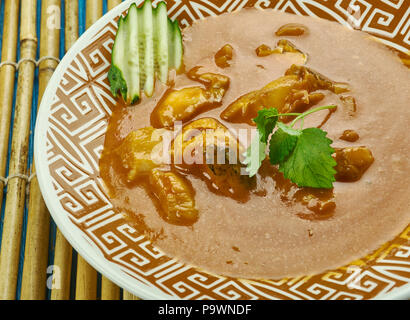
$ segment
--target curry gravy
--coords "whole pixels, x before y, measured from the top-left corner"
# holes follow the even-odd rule
[[[193,174],[186,175],[195,197],[199,217],[195,223],[188,226],[171,224],[163,219],[145,180],[130,182],[124,180],[125,171],[111,153],[132,131],[152,125],[151,114],[168,91],[200,85],[185,73],[172,76],[173,88],[157,83],[154,95],[133,106],[118,105],[113,112],[106,135],[104,150],[100,163],[101,175],[107,186],[115,209],[127,215],[131,224],[146,235],[166,254],[214,273],[237,277],[256,278],[278,278],[312,274],[344,265],[371,252],[403,230],[410,220],[409,184],[410,120],[410,73],[394,56],[390,51],[361,32],[351,31],[333,22],[281,13],[270,10],[244,9],[238,12],[205,19],[184,30],[184,64],[187,71],[200,66],[203,71],[223,75],[230,79],[229,86],[221,101],[193,116],[192,120],[207,117],[215,118],[228,128],[252,128],[249,124],[230,122],[221,118],[221,113],[241,96],[259,89],[285,74],[291,65],[304,63],[297,53],[257,55],[255,50],[263,44],[274,50],[280,40],[285,39],[307,56],[306,66],[334,81],[349,84],[349,94],[339,95],[328,90],[318,90],[323,96],[317,105],[338,105],[334,111],[323,110],[306,118],[305,127],[320,127],[327,132],[334,148],[367,146],[374,156],[374,162],[356,182],[335,182],[333,190],[306,190],[295,187],[269,164],[264,164],[258,176],[261,193],[250,193],[245,202],[213,192],[204,180]],[[314,193],[321,202],[323,212],[318,215],[314,208],[308,208],[299,200],[308,192]],[[274,34],[283,26],[289,24],[301,25],[294,34],[280,32],[281,36]],[[357,133],[357,139],[342,139],[346,130]],[[343,99],[350,101],[350,111],[343,108]],[[241,141],[246,147],[251,142],[245,137]],[[224,51],[228,52],[228,58],[223,56]]]

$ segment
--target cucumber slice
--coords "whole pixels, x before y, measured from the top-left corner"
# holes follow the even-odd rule
[[[138,9],[138,26],[139,30],[138,37],[136,40],[138,44],[139,52],[140,75],[140,84],[142,90],[144,87],[146,77],[144,65],[145,57],[145,39],[143,33],[144,26],[143,21],[142,7],[141,7],[139,8]]]
[[[169,58],[168,53],[168,26],[167,7],[165,2],[160,2],[155,10],[155,38],[157,38],[155,59],[158,70],[157,69],[159,79],[162,83],[166,83],[168,80],[168,76],[169,66],[168,62]]]
[[[168,58],[169,60],[168,65],[169,63],[169,68],[174,68],[175,66],[175,60],[174,55],[175,57],[174,50],[174,24],[168,17],[167,22],[167,30],[168,50]]]
[[[173,22],[167,17],[167,7],[164,1],[159,2],[156,8],[152,9],[152,4],[150,0],[145,0],[143,5],[139,9],[134,2],[130,7],[126,18],[120,17],[118,24],[118,29],[113,47],[111,66],[108,75],[112,93],[116,98],[119,92],[125,101],[129,104],[139,101],[142,89],[147,97],[152,96],[154,89],[155,78],[158,78],[162,83],[167,83],[168,77],[169,69],[174,68],[178,71],[182,68],[182,60],[183,52],[182,35],[177,21]]]
[[[113,48],[111,67],[108,74],[112,92],[115,98],[119,90],[124,100],[128,103],[133,103],[139,100],[140,95],[139,76],[139,63],[138,44],[131,40],[138,36],[137,8],[134,3],[130,8],[128,14],[125,18],[121,17],[118,23],[118,29]]]
[[[174,47],[174,55],[173,59],[174,59],[173,65],[176,70],[178,71],[180,70],[182,66],[183,50],[183,45],[182,34],[177,20],[173,21],[174,27],[173,43]]]
[[[168,45],[169,65],[169,69],[174,68],[178,71],[180,71],[182,64],[183,49],[182,36],[179,26],[178,21],[173,21],[168,18]]]
[[[132,4],[130,8],[127,16],[125,19],[126,34],[125,41],[126,41],[124,54],[125,56],[126,67],[124,70],[125,79],[127,83],[128,89],[127,101],[131,101],[131,103],[138,101],[140,93],[140,81],[139,72],[140,68],[139,63],[139,53],[138,42],[134,40],[138,37],[138,16],[136,4]]]
[[[143,18],[143,27],[141,35],[143,39],[144,57],[144,62],[143,66],[145,75],[144,92],[148,97],[152,96],[154,88],[154,57],[153,34],[153,20],[152,5],[150,0],[146,0],[142,8],[141,14]]]
[[[159,73],[159,67],[158,62],[159,62],[157,57],[159,53],[159,49],[158,45],[159,41],[159,35],[158,28],[156,28],[158,17],[158,12],[157,8],[154,8],[153,11],[153,24],[154,28],[153,37],[153,47],[154,67],[154,76],[158,77]]]
[[[124,20],[121,16],[118,22],[118,29],[112,51],[112,56],[111,67],[108,73],[108,78],[110,83],[112,95],[116,98],[119,90],[125,101],[127,98],[127,84],[123,74],[121,70],[124,70],[125,34]]]

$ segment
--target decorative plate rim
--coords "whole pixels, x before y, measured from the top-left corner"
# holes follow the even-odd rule
[[[121,267],[107,260],[99,249],[88,236],[77,227],[70,219],[53,191],[53,185],[52,178],[49,171],[47,157],[46,139],[53,97],[60,82],[62,76],[79,51],[84,48],[84,43],[87,43],[108,21],[126,10],[131,2],[137,2],[132,0],[126,0],[118,6],[104,15],[83,34],[67,52],[53,74],[45,91],[38,111],[34,136],[34,158],[39,186],[48,209],[57,226],[64,236],[76,251],[94,268],[113,282],[128,291],[143,299],[179,299],[179,298],[165,293],[154,286],[147,285],[138,280],[121,270]],[[370,299],[406,299],[410,298],[410,282],[386,293],[379,294]]]

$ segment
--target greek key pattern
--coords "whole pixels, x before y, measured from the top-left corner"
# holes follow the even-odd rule
[[[114,211],[98,174],[98,160],[103,147],[105,130],[115,101],[110,93],[107,75],[111,58],[111,50],[116,30],[117,14],[111,13],[111,20],[95,33],[90,44],[80,50],[63,73],[52,102],[47,132],[47,157],[55,195],[61,204],[63,211],[80,230],[88,240],[92,242],[110,263],[120,267],[121,271],[134,278],[136,283],[156,288],[174,297],[186,299],[368,299],[410,283],[410,226],[392,241],[386,244],[375,253],[341,268],[313,276],[275,280],[262,280],[236,279],[212,274],[169,257],[156,247],[143,235],[129,225],[123,215]],[[366,31],[378,37],[387,44],[405,52],[410,49],[410,0],[258,0],[196,1],[174,0],[168,2],[169,14],[186,26],[198,19],[240,9],[244,7],[274,8],[283,11],[326,18]]]
[[[168,1],[169,14],[180,21],[183,26],[189,25],[195,20],[201,19],[207,16],[238,10],[244,7],[271,8],[281,11],[302,15],[306,15],[319,17],[338,22],[348,27],[361,30],[369,33],[375,36],[388,45],[396,49],[405,53],[410,50],[410,0],[244,0],[240,1],[236,0],[220,1],[194,1],[174,0]]]

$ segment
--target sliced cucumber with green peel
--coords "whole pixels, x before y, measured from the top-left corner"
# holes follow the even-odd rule
[[[183,51],[182,34],[177,20],[173,21],[174,27],[174,33],[173,37],[174,49],[174,58],[173,56],[174,62],[173,66],[176,70],[180,70],[182,66]]]
[[[113,47],[111,67],[108,74],[108,77],[113,95],[117,97],[119,92],[123,98],[128,103],[135,103],[140,99],[142,90],[148,98],[153,94],[154,90],[155,79],[157,78],[163,83],[167,83],[168,79],[169,70],[173,68],[179,70],[182,68],[182,60],[183,52],[182,35],[178,23],[170,20],[167,15],[167,7],[164,1],[158,3],[157,7],[153,9],[151,1],[146,0],[141,8],[137,8],[135,4],[131,5],[125,18],[121,17],[118,23],[118,29]]]
[[[133,103],[139,100],[140,96],[139,57],[138,46],[133,39],[138,36],[138,19],[137,8],[135,4],[130,6],[128,14],[125,18],[121,17],[118,23],[118,29],[112,52],[112,63],[108,75],[111,86],[111,90],[115,97],[116,97],[119,90],[124,100],[129,103]]]
[[[139,31],[138,26],[138,19],[137,8],[134,3],[130,8],[127,16],[124,21],[126,28],[126,33],[125,42],[128,48],[128,50],[124,52],[124,56],[123,58],[127,61],[126,66],[128,69],[124,70],[125,78],[130,96],[128,100],[132,103],[138,100],[140,95],[140,79],[139,72],[140,68],[139,63],[139,52],[138,43],[134,40],[138,35]]]
[[[169,18],[167,21],[167,34],[168,50],[168,54],[169,68],[173,68],[175,67],[174,58],[174,50],[175,52],[174,46],[175,48],[174,41],[174,24]]]
[[[111,89],[112,94],[116,97],[119,90],[122,97],[123,95],[125,101],[127,98],[127,84],[122,74],[122,70],[124,70],[122,62],[123,58],[118,56],[124,51],[122,50],[123,42],[121,38],[124,36],[121,30],[123,29],[123,21],[121,17],[118,22],[118,29],[116,37],[116,41],[113,46],[112,53],[112,61],[111,66],[108,73],[108,78],[110,83]],[[117,61],[117,65],[115,64]]]
[[[154,38],[156,39],[155,44],[156,51],[155,57],[157,68],[156,72],[158,77],[161,82],[166,83],[168,79],[169,66],[168,43],[168,25],[167,8],[165,2],[160,2],[157,7],[155,11],[155,21],[156,27],[155,34]]]
[[[143,37],[144,55],[144,63],[143,67],[145,72],[145,76],[144,91],[147,96],[151,96],[153,94],[154,84],[154,76],[155,78],[154,69],[154,51],[153,38],[154,30],[152,6],[151,1],[146,0],[142,8],[141,14],[143,23],[142,22],[143,27],[142,31],[139,35]]]

